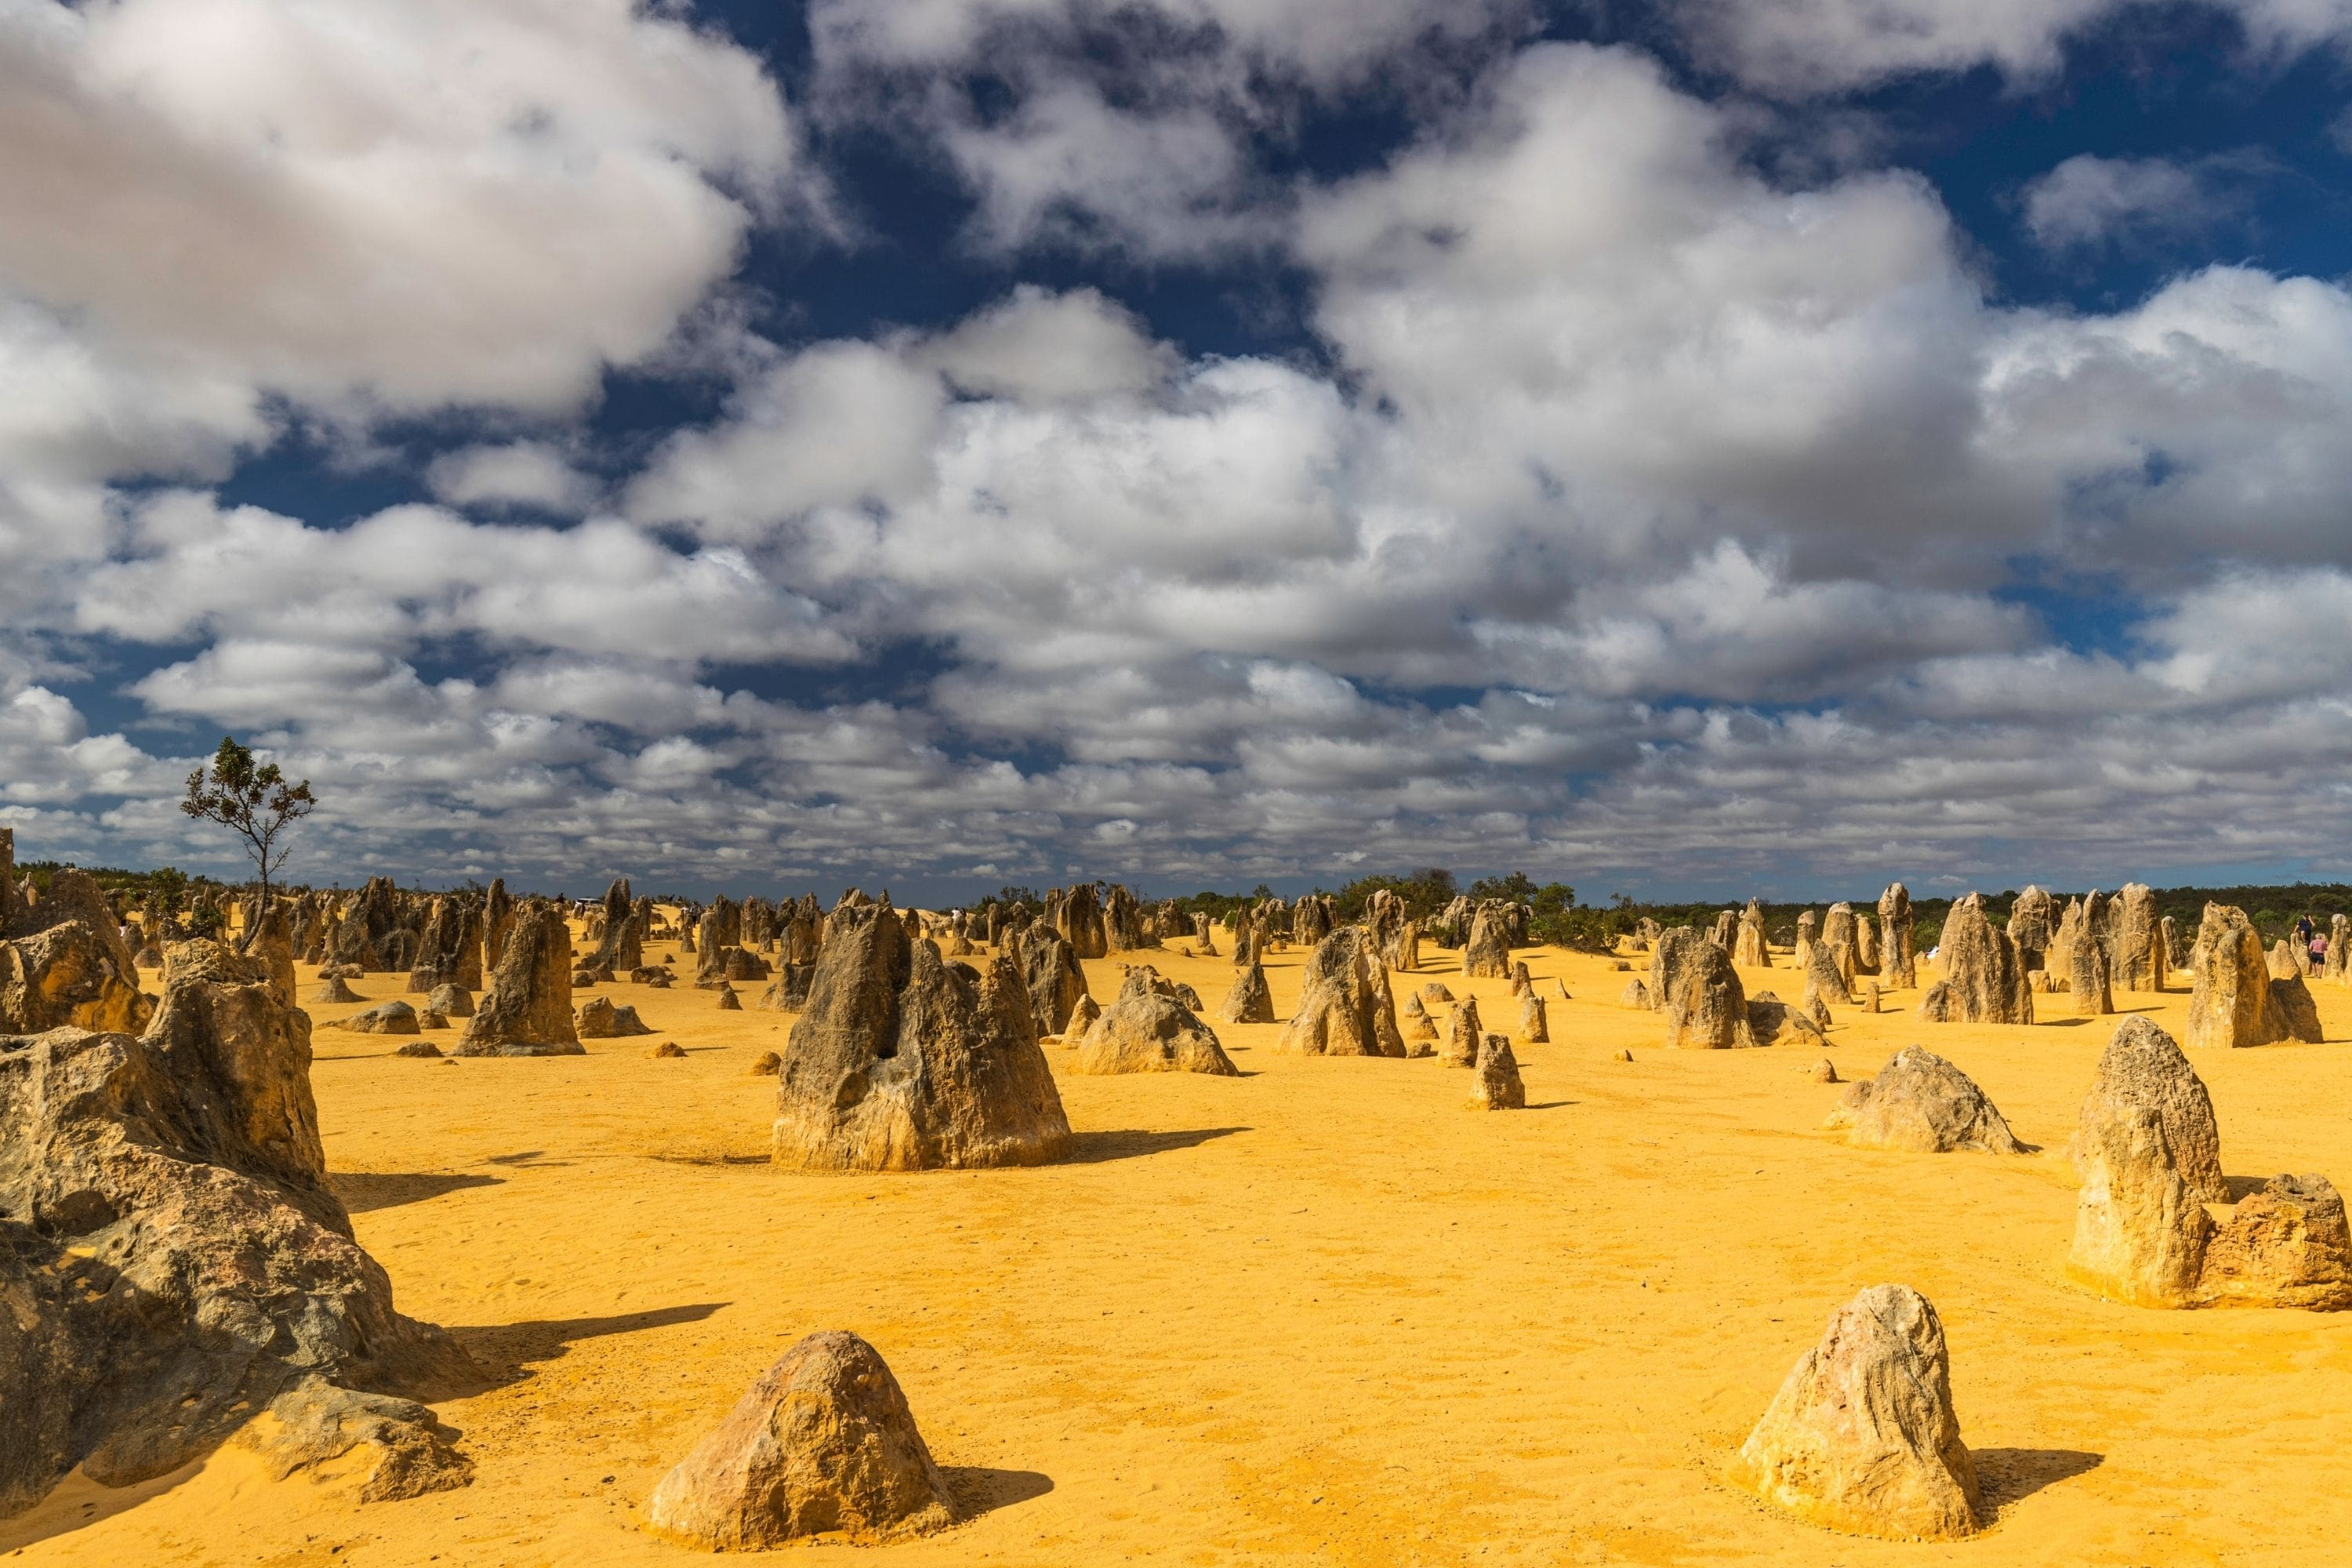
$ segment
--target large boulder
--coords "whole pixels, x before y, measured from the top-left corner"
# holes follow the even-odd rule
[[[2210,1095],[2177,1044],[2152,1020],[2134,1015],[2118,1026],[2100,1060],[2092,1090],[2084,1102],[2071,1151],[2079,1181],[2076,1223],[2067,1272],[2080,1282],[2119,1300],[2157,1306],[2187,1305],[2195,1296],[2210,1223],[2203,1205],[2228,1198]]]
[[[900,1386],[875,1348],[852,1333],[827,1331],[804,1337],[757,1379],[727,1416],[659,1484],[647,1504],[646,1521],[656,1533],[687,1545],[714,1552],[757,1551],[805,1536],[835,1532],[853,1542],[883,1541],[936,1531],[955,1521],[956,1503],[920,1436]]]
[[[341,1027],[355,1033],[383,1035],[415,1035],[420,1033],[421,1026],[417,1011],[404,1000],[391,999],[352,1016],[342,1021]]]
[[[1012,938],[1006,948],[1024,982],[1038,1031],[1046,1036],[1065,1033],[1078,1000],[1091,994],[1076,950],[1057,928],[1044,921],[1032,921]]]
[[[2239,1203],[2232,1216],[2210,1238],[2200,1274],[2200,1297],[2214,1305],[2273,1306],[2337,1311],[2352,1306],[2352,1240],[2341,1195],[2324,1175],[2280,1175]]]
[[[2015,944],[2003,930],[1992,926],[1984,912],[1981,894],[1970,893],[1955,901],[1946,921],[1937,954],[1943,977],[1937,989],[1942,992],[1939,1019],[1929,1013],[1924,999],[1921,1015],[1942,1021],[2030,1025],[2033,1020],[2032,991]]]
[[[1864,1290],[1833,1316],[1819,1345],[1801,1358],[1730,1466],[1730,1479],[1812,1524],[1857,1534],[1899,1539],[1949,1540],[1971,1535],[1982,1527],[1983,1505],[1972,1457],[1962,1442],[1950,1393],[1948,1352],[1938,1317],[1924,1297],[1905,1285],[1882,1285]]]
[[[2192,1049],[2212,1047],[2245,1047],[2267,1045],[2291,1037],[2293,1026],[2285,999],[2274,998],[2273,982],[2260,937],[2242,910],[2210,902],[2204,909],[2192,957],[2193,986],[2185,1030],[2185,1043]]]
[[[1845,934],[1842,943],[1825,935],[1814,940],[1802,963],[1803,982],[1799,1005],[1811,1012],[1816,1003],[1851,1005],[1853,1000],[1850,984],[1852,911],[1848,909],[1843,927]]]
[[[1849,1142],[1858,1146],[1934,1152],[1967,1150],[2009,1154],[2030,1152],[2015,1137],[1997,1109],[1975,1084],[1951,1062],[1914,1045],[1896,1054],[1873,1080],[1849,1085],[1826,1125],[1848,1130]]]
[[[1146,967],[1131,972],[1114,1002],[1091,1023],[1079,1041],[1073,1067],[1079,1073],[1102,1075],[1185,1070],[1218,1076],[1238,1076],[1238,1071],[1223,1049],[1214,1033],[1173,994],[1174,990]]]
[[[136,970],[126,958],[118,963],[113,949],[89,925],[72,920],[0,943],[0,1033],[27,1034],[65,1026],[108,1032],[134,1032],[144,1028],[154,1013],[154,999],[138,989]]]
[[[1727,952],[1691,927],[1675,927],[1663,931],[1654,948],[1648,991],[1653,1007],[1665,1015],[1667,1045],[1674,1047],[1716,1049],[1749,1046],[1754,1043],[1744,990]]]
[[[64,1028],[0,1042],[0,1297],[11,1309],[0,1316],[0,1516],[23,1511],[76,1467],[100,1485],[124,1486],[163,1475],[205,1454],[258,1412],[303,1389],[314,1405],[350,1415],[346,1450],[366,1439],[363,1418],[405,1421],[406,1484],[373,1468],[363,1497],[462,1481],[465,1468],[420,1408],[361,1399],[359,1390],[440,1397],[478,1379],[477,1370],[446,1333],[397,1313],[384,1271],[353,1242],[348,1215],[325,1183],[308,1080],[307,1023],[276,999],[267,966],[211,943],[181,944],[159,1016],[144,1037]],[[421,1450],[439,1456],[429,1467],[412,1462]]]
[[[1404,1057],[1408,1051],[1397,1026],[1392,994],[1371,937],[1359,926],[1337,928],[1317,943],[1305,967],[1299,1002],[1275,1046],[1276,1051],[1303,1055]]]
[[[1215,1015],[1220,1021],[1240,1024],[1273,1023],[1276,1019],[1270,990],[1262,965],[1255,961],[1236,976]]]
[[[452,1054],[462,1057],[583,1054],[572,1007],[572,952],[568,928],[559,907],[534,901],[517,911],[488,986]]]
[[[942,959],[932,943],[911,942],[898,916],[887,904],[838,908],[831,914],[806,1011],[791,1030],[779,1082],[773,1148],[777,1163],[807,1168],[891,1170],[1038,1164],[1061,1157],[1071,1142],[1068,1122],[1042,1049],[1028,988],[1008,957],[998,957],[985,974]]]

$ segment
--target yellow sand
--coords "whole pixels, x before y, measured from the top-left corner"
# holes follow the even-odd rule
[[[1273,1053],[1276,1026],[1217,1026],[1245,1077],[1061,1078],[1081,1157],[1044,1170],[895,1175],[790,1175],[764,1163],[774,1083],[745,1070],[790,1023],[772,1012],[719,1013],[710,993],[614,985],[658,1031],[571,1058],[446,1062],[394,1058],[397,1041],[320,1029],[315,1083],[336,1180],[407,1312],[449,1325],[512,1382],[440,1409],[479,1467],[472,1488],[404,1502],[357,1506],[349,1483],[266,1482],[237,1449],[134,1492],[107,1492],[79,1481],[0,1534],[29,1563],[603,1564],[698,1562],[641,1532],[636,1511],[660,1477],[786,1344],[814,1329],[856,1330],[895,1367],[936,1456],[978,1516],[945,1535],[891,1549],[798,1546],[792,1563],[2341,1563],[2352,1559],[2352,1503],[2338,1466],[2352,1439],[2352,1317],[2273,1311],[2151,1312],[2093,1300],[2062,1280],[2074,1197],[2062,1150],[2110,1023],[2056,1016],[2034,1028],[1923,1025],[1902,1011],[1840,1016],[1830,1053],[1851,1077],[1916,1040],[1959,1062],[2042,1156],[1861,1152],[1817,1129],[1837,1091],[1805,1078],[1818,1048],[1674,1054],[1602,959],[1526,953],[1550,997],[1553,1044],[1519,1047],[1531,1108],[1513,1114],[1467,1110],[1469,1075],[1429,1061],[1297,1059]],[[2000,1513],[1974,1542],[1933,1546],[1846,1539],[1782,1518],[1720,1483],[1721,1466],[1838,1303],[1884,1280],[1923,1289],[1947,1324],[1958,1414]],[[2352,1183],[2351,1054],[2333,1044],[2203,1056],[2232,1176],[2316,1170]],[[1227,959],[1156,958],[1214,1007],[1233,974]],[[2352,994],[2317,985],[2331,1040],[2352,1035]],[[1517,1021],[1503,982],[1471,983],[1490,1028]],[[1269,958],[1277,1011],[1287,1016],[1303,954]],[[2185,997],[2116,995],[2179,1032]],[[1087,965],[1098,997],[1116,990],[1116,962]],[[1795,997],[1786,968],[1743,977]],[[1436,978],[1466,989],[1449,954],[1419,977]],[[373,1000],[398,992],[386,975],[356,984]],[[647,1058],[664,1038],[688,1047],[684,1061]]]

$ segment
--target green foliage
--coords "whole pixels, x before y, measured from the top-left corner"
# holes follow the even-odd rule
[[[239,834],[256,865],[263,898],[268,897],[271,871],[281,865],[289,848],[278,844],[279,837],[293,822],[310,813],[316,804],[307,779],[289,785],[276,763],[257,765],[252,751],[229,737],[223,738],[208,772],[201,767],[188,776],[181,809],[189,817],[218,823]]]
[[[1408,918],[1425,922],[1444,910],[1458,893],[1454,874],[1439,867],[1420,868],[1403,876],[1380,874],[1359,879],[1342,887],[1335,896],[1338,919],[1344,923],[1361,919],[1374,892],[1384,889],[1392,892],[1403,902]]]
[[[973,907],[983,909],[994,906],[1025,905],[1034,910],[1042,909],[1044,900],[1034,889],[1021,886],[1004,885],[994,893],[983,896]]]

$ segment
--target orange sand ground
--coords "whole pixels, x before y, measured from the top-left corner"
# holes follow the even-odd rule
[[[468,1489],[360,1507],[346,1482],[266,1482],[238,1448],[142,1489],[107,1493],[79,1479],[0,1534],[29,1563],[599,1564],[707,1562],[641,1533],[636,1511],[661,1476],[789,1342],[814,1329],[854,1329],[890,1360],[939,1460],[977,1518],[940,1537],[894,1547],[795,1546],[779,1560],[813,1563],[1241,1563],[2339,1564],[2352,1560],[2352,1498],[2337,1466],[2352,1442],[2352,1313],[2144,1310],[2095,1300],[2062,1281],[2074,1201],[2063,1148],[2110,1025],[2056,1015],[2034,1027],[1922,1025],[1903,1011],[1840,1016],[1830,1053],[1852,1077],[1916,1040],[1959,1062],[2043,1154],[2026,1159],[1862,1152],[1817,1130],[1837,1090],[1805,1078],[1817,1048],[1669,1053],[1655,1017],[1617,1006],[1625,979],[1601,959],[1536,950],[1555,1044],[1519,1047],[1531,1109],[1517,1114],[1467,1110],[1468,1074],[1433,1062],[1277,1057],[1275,1026],[1216,1026],[1247,1077],[1061,1078],[1080,1157],[1049,1169],[887,1175],[780,1173],[764,1162],[774,1081],[746,1075],[756,1053],[783,1045],[786,1016],[716,1011],[711,993],[614,985],[658,1031],[571,1058],[439,1062],[393,1058],[397,1041],[320,1029],[314,1079],[335,1180],[407,1312],[448,1325],[510,1382],[439,1408],[479,1468]],[[1911,1545],[1839,1537],[1786,1519],[1720,1484],[1720,1468],[1837,1304],[1884,1280],[1922,1289],[1944,1316],[1959,1417],[2000,1511],[1994,1530],[1966,1544]],[[2351,1052],[2335,1043],[2201,1056],[2231,1176],[2317,1170],[2352,1184]],[[1233,973],[1226,959],[1157,958],[1214,1007]],[[2352,994],[2316,985],[2331,1042],[2352,1039]],[[1303,953],[1269,959],[1277,1011],[1287,1016]],[[1490,1027],[1517,1020],[1501,981],[1472,983]],[[2186,997],[2116,995],[2179,1032]],[[1117,962],[1087,965],[1098,998],[1115,992]],[[1795,996],[1786,968],[1742,977]],[[1441,978],[1464,990],[1453,953],[1417,977]],[[687,1046],[686,1060],[647,1058],[663,1038]],[[373,975],[355,988],[381,999],[400,981]]]

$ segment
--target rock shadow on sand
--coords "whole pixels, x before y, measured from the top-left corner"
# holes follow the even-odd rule
[[[2100,1467],[2105,1461],[2104,1454],[2061,1448],[1983,1447],[1971,1449],[1987,1512],[1998,1512],[2051,1485],[2080,1476]]]
[[[1243,1125],[1204,1129],[1171,1131],[1125,1130],[1075,1133],[1069,1151],[1055,1163],[1074,1164],[1095,1163],[1139,1157],[1192,1148],[1216,1139],[1254,1131]]]
[[[731,1302],[701,1302],[654,1309],[633,1313],[563,1320],[539,1320],[492,1325],[452,1326],[449,1331],[476,1360],[487,1368],[506,1369],[510,1376],[526,1365],[555,1360],[564,1354],[571,1344],[583,1340],[701,1321]]]
[[[957,1503],[960,1522],[966,1522],[993,1511],[1045,1495],[1055,1489],[1052,1479],[1042,1472],[975,1467],[941,1466],[942,1474]]]
[[[350,1213],[359,1214],[425,1201],[455,1191],[504,1184],[504,1178],[490,1175],[447,1173],[355,1173],[330,1172],[327,1182]]]

